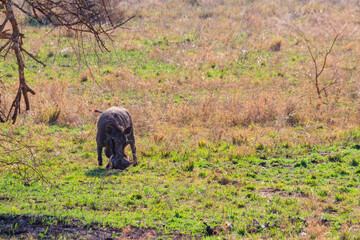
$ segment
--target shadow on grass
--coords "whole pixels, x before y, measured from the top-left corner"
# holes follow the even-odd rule
[[[111,170],[104,168],[97,168],[95,169],[89,170],[85,172],[85,175],[89,177],[100,177],[116,175],[115,176],[121,175],[124,171],[123,170],[111,169]]]

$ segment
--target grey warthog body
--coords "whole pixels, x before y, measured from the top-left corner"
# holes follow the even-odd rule
[[[105,148],[105,154],[109,159],[109,163],[106,168],[124,169],[128,167],[131,163],[125,158],[127,157],[124,151],[126,146],[130,144],[133,156],[133,165],[137,165],[137,158],[136,153],[135,140],[132,120],[129,112],[125,108],[117,107],[111,107],[102,113],[98,121],[97,128],[97,132],[96,139],[97,143],[98,163],[101,167],[103,163],[102,158],[102,148],[106,147]]]

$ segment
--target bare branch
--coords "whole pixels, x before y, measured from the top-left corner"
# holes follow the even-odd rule
[[[132,19],[136,17],[134,14],[133,16],[132,16],[128,18],[124,21],[114,26],[113,27],[106,30],[104,31],[107,32],[111,31],[113,30],[121,26],[122,26]]]
[[[36,160],[34,152],[38,151],[38,147],[26,144],[26,143],[17,139],[10,135],[0,131],[0,154],[8,156],[12,156],[8,159],[0,159],[0,166],[5,167],[9,167],[19,175],[25,182],[34,181],[40,180],[49,184],[52,185],[51,181],[44,174],[41,168],[41,163],[38,158]],[[29,169],[33,174],[28,175],[26,170]]]
[[[0,0],[0,9],[4,9],[6,18],[0,26],[0,38],[9,40],[5,44],[0,47],[0,53],[5,52],[3,56],[5,58],[9,52],[13,52],[17,60],[19,79],[19,85],[18,90],[9,110],[5,117],[0,117],[0,122],[8,121],[11,118],[14,124],[21,109],[21,98],[24,97],[25,107],[26,111],[30,109],[30,103],[28,93],[35,94],[35,92],[26,84],[24,72],[25,65],[22,53],[25,54],[37,62],[45,67],[47,65],[38,59],[32,54],[22,47],[24,35],[20,31],[18,22],[13,11],[13,7],[18,9],[29,17],[33,18],[41,24],[45,21],[51,23],[53,28],[60,27],[79,33],[87,33],[91,35],[95,38],[97,44],[102,51],[109,51],[105,43],[105,39],[112,40],[109,32],[123,25],[135,16],[132,16],[124,20],[123,12],[120,12],[119,20],[114,21],[112,9],[108,0],[22,0],[22,4],[13,0]],[[6,23],[10,23],[12,29],[4,30]]]
[[[12,39],[10,39],[0,48],[0,52],[2,52],[12,41]]]
[[[314,57],[309,45],[307,45],[307,48],[310,55],[314,64],[315,75],[318,76],[318,71],[316,58]]]
[[[23,51],[24,52],[37,62],[43,65],[43,67],[46,67],[46,64],[39,60],[32,54],[27,51],[23,48],[21,46],[21,51]]]
[[[314,86],[316,90],[317,95],[319,99],[323,104],[328,104],[322,100],[322,95],[327,99],[328,95],[326,90],[337,83],[339,79],[337,70],[335,70],[333,77],[335,80],[330,83],[326,84],[321,81],[321,75],[323,74],[324,70],[328,68],[332,68],[337,67],[332,65],[328,66],[328,59],[334,48],[335,44],[342,33],[343,33],[344,29],[339,33],[338,32],[332,40],[329,49],[328,47],[326,51],[323,55],[315,46],[312,46],[312,44],[301,29],[295,25],[291,26],[300,37],[303,41],[311,58],[312,64],[313,74],[304,73],[305,76],[309,78],[311,82]],[[320,67],[319,66],[319,61],[322,61]],[[317,59],[321,56],[321,60]]]
[[[314,79],[312,78],[310,74],[304,73],[306,77],[307,76],[311,82],[315,84],[316,83]]]
[[[0,27],[0,33],[2,33],[6,24],[8,21],[8,17],[6,17],[4,21]]]
[[[29,17],[35,19],[39,24],[43,24],[43,23],[40,18],[37,18],[39,17],[33,15],[29,12],[23,9],[23,7],[19,6],[17,3],[13,2],[11,3],[18,9]],[[24,1],[23,3],[25,3]]]
[[[331,52],[336,41],[339,36],[339,34],[337,34],[333,40],[333,41],[329,49],[326,53],[324,58],[322,67],[319,73],[318,72],[318,76],[319,74],[320,76],[323,71],[325,67],[327,60],[327,58]]]

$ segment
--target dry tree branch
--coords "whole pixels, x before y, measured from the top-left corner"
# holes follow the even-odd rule
[[[314,66],[314,79],[311,80],[314,82],[318,98],[320,98],[318,99],[324,103],[325,103],[322,98],[321,94],[322,92],[326,93],[326,88],[327,88],[333,85],[338,81],[336,80],[331,83],[327,85],[323,86],[320,85],[320,79],[319,79],[322,73],[323,73],[327,63],[328,57],[330,55],[337,40],[340,35],[338,32],[332,41],[332,43],[330,47],[326,52],[324,57],[323,58],[320,70],[318,67],[318,61],[313,55],[309,45],[306,45],[307,48],[311,56]]]
[[[329,49],[326,53],[324,58],[322,67],[318,74],[316,75],[320,76],[323,71],[324,70],[326,65],[327,59],[329,55],[332,51],[333,47],[335,44],[339,36],[339,33],[338,33],[333,40],[333,41]]]
[[[94,37],[101,51],[109,51],[105,43],[105,38],[112,40],[109,32],[123,25],[135,16],[124,19],[122,14],[119,18],[121,22],[115,21],[111,18],[111,9],[109,6],[110,0],[107,0],[19,0],[15,2],[15,0],[0,0],[0,13],[5,14],[5,19],[0,26],[0,38],[8,41],[0,47],[0,54],[4,52],[3,57],[5,58],[12,49],[17,61],[19,76],[19,85],[17,93],[6,116],[0,117],[0,122],[8,121],[11,118],[14,124],[21,109],[21,98],[24,98],[26,111],[30,109],[30,105],[28,93],[36,94],[26,83],[24,73],[25,64],[22,53],[27,55],[34,60],[45,67],[47,65],[33,55],[22,47],[24,35],[20,31],[18,21],[19,17],[14,14],[13,6],[29,17],[34,19],[41,24],[45,21],[52,24],[53,28],[60,27],[79,33],[88,33]],[[11,28],[4,30],[8,22]],[[18,2],[22,1],[22,5]]]
[[[23,6],[22,7],[17,4],[18,3],[12,2],[13,5],[18,9],[29,17],[35,19],[39,24],[43,24],[43,21],[39,18],[36,16],[34,17],[30,12],[26,11],[23,7],[25,2],[23,2]]]
[[[2,109],[0,109],[0,122],[4,122],[6,117],[6,116]],[[1,98],[1,93],[0,95],[0,106],[2,101]]]
[[[21,46],[21,51],[25,52],[25,53],[33,59],[40,64],[42,64],[45,68],[46,66],[46,64],[39,60],[32,54],[27,51],[23,48]]]
[[[309,74],[305,73],[305,76],[310,79],[311,83],[314,85],[318,99],[324,104],[327,104],[327,96],[326,89],[334,85],[339,81],[340,77],[338,77],[338,72],[336,69],[333,76],[333,80],[327,84],[323,83],[323,82],[320,78],[324,72],[324,70],[331,67],[336,68],[336,66],[328,65],[328,59],[333,50],[336,43],[345,30],[346,26],[339,32],[335,32],[334,27],[335,36],[332,40],[330,45],[324,53],[322,52],[307,38],[305,33],[296,25],[292,25],[291,28],[294,29],[298,36],[302,41],[306,48],[309,54],[311,59],[313,72]],[[325,94],[326,102],[322,99]]]
[[[12,44],[11,49],[13,50],[17,60],[19,76],[19,85],[18,92],[10,108],[9,112],[7,116],[6,121],[9,119],[10,115],[12,115],[12,120],[14,124],[16,120],[19,112],[20,114],[20,107],[21,95],[23,95],[26,107],[26,111],[30,109],[30,105],[28,97],[28,92],[35,95],[35,93],[26,83],[24,73],[24,69],[25,65],[21,54],[22,40],[23,34],[21,34],[18,25],[18,23],[15,17],[12,7],[12,2],[9,0],[2,0],[3,6],[5,7],[5,11],[6,17],[10,23],[12,28],[12,34],[10,39]]]
[[[4,21],[0,27],[0,33],[2,33],[6,24],[8,21],[9,20],[7,16]]]
[[[2,52],[12,41],[12,39],[10,39],[1,47],[0,48],[0,52]],[[5,58],[5,55],[4,56]]]

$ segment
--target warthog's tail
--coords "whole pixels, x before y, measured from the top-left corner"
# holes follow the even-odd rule
[[[92,109],[91,111],[95,113],[102,113],[102,112],[96,109]]]

